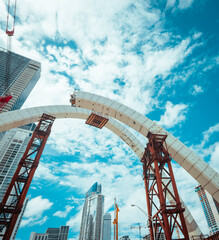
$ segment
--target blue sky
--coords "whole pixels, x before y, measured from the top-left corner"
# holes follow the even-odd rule
[[[219,35],[218,0],[184,0],[136,1],[126,0],[64,1],[52,0],[42,1],[25,0],[17,2],[17,18],[15,34],[12,40],[13,51],[41,62],[42,66],[41,78],[22,108],[52,104],[69,104],[69,96],[75,88],[109,97],[135,109],[160,124],[194,151],[213,167],[218,170],[219,146],[218,134],[219,130],[218,106],[219,98],[219,83],[218,79],[219,53],[218,47]],[[71,240],[78,239],[82,207],[85,193],[96,180],[102,184],[105,197],[105,211],[112,211],[113,199],[116,195],[120,211],[120,236],[128,233],[133,240],[138,238],[138,230],[130,230],[130,226],[139,223],[145,226],[146,220],[138,210],[130,207],[131,204],[138,204],[141,208],[146,208],[142,178],[142,170],[139,160],[125,144],[107,129],[98,130],[88,126],[81,120],[64,119],[56,121],[28,194],[30,200],[17,239],[27,240],[32,232],[44,232],[46,228],[69,224],[71,229],[69,236]],[[207,225],[204,219],[199,201],[194,189],[197,183],[182,169],[175,162],[174,169],[180,194],[205,234],[208,233]],[[7,37],[5,33],[6,9],[5,0],[0,0],[0,46],[6,48]],[[145,145],[145,139],[141,137],[142,141]]]

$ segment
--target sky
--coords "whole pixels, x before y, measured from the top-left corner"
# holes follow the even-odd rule
[[[35,106],[69,104],[70,94],[76,89],[90,92],[111,98],[136,110],[159,124],[193,150],[216,170],[219,171],[219,113],[218,109],[219,95],[219,83],[218,79],[219,67],[219,22],[218,13],[219,1],[215,0],[109,0],[80,0],[45,0],[17,0],[15,33],[12,39],[12,51],[41,62],[41,77],[22,108],[26,108]],[[73,119],[55,120],[51,134],[28,193],[29,201],[16,240],[28,240],[31,232],[44,232],[49,227],[58,227],[65,224],[70,225],[69,240],[79,239],[80,224],[85,193],[96,181],[102,184],[102,191],[105,198],[105,212],[113,212],[113,200],[116,196],[119,209],[119,236],[129,235],[132,240],[139,239],[138,230],[129,228],[138,224],[145,226],[147,221],[143,213],[130,204],[135,204],[146,210],[146,201],[140,161],[124,142],[107,129],[98,129],[85,125],[85,120]],[[198,183],[175,162],[172,163],[179,193],[204,233],[209,233],[197,194],[193,189]],[[0,0],[0,47],[7,48],[7,38],[5,33],[7,0]],[[133,131],[145,146],[147,139]],[[149,229],[143,228],[141,234],[147,234]]]

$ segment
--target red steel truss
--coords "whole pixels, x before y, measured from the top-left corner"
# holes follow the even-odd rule
[[[180,233],[182,238],[179,239],[184,239],[189,240],[188,232],[183,213],[185,209],[182,206],[179,196],[173,172],[171,164],[171,158],[167,150],[166,144],[165,142],[167,135],[154,134],[149,132],[147,136],[149,140],[143,156],[141,160],[143,164],[143,173],[146,192],[146,196],[149,222],[150,235],[152,240],[156,240],[161,238],[162,231],[165,235],[166,240],[174,239],[173,235],[175,227],[178,227]],[[173,201],[169,202],[167,199],[167,195],[172,195]]]
[[[15,225],[18,217],[21,211],[26,195],[39,162],[42,153],[47,140],[50,134],[53,123],[55,119],[54,117],[46,114],[43,114],[33,134],[31,139],[28,144],[25,153],[21,159],[19,164],[15,173],[0,205],[0,235],[1,239],[5,240],[9,240],[13,231]]]
[[[109,119],[95,113],[91,113],[91,114],[88,118],[86,122],[86,124],[102,129],[108,121]]]

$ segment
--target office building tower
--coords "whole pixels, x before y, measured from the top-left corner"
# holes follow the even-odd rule
[[[26,149],[28,142],[29,142],[33,132],[35,128],[35,124],[31,124],[17,128],[8,130],[0,141],[0,202],[1,202],[10,183],[12,178],[23,155]]]
[[[30,236],[29,240],[48,240],[48,234],[46,233],[40,233],[32,232]]]
[[[26,99],[39,79],[40,78],[41,64],[38,62],[22,56],[12,52],[7,51],[3,49],[0,49],[0,96],[5,96],[6,93],[10,93],[12,95],[12,99],[8,103],[3,109],[2,112],[10,111],[13,110],[20,109]]]
[[[166,238],[165,239],[165,234],[164,233],[160,233],[159,238],[159,240],[165,240]],[[145,236],[144,235],[143,240],[150,240],[151,238],[150,234],[149,234]]]
[[[32,232],[30,236],[29,240],[66,240],[68,239],[69,227],[70,226],[62,226],[59,228],[48,228],[46,232],[47,233],[40,233]]]
[[[119,239],[121,240],[130,240],[129,236],[127,235],[128,236],[124,236]]]
[[[101,185],[96,182],[89,190],[86,194],[83,210],[81,223],[79,240],[102,240],[103,217],[104,203],[104,197],[101,193]]]
[[[109,213],[105,213],[105,215],[103,217],[103,240],[111,240],[111,214]]]
[[[5,134],[0,141],[0,202],[1,202],[10,183],[12,178],[23,155],[26,149],[28,143],[35,128],[35,124],[30,124],[25,126],[9,130],[5,132]],[[26,204],[24,202],[23,210],[22,208],[21,213],[18,218],[12,235],[11,240],[15,239],[15,236],[17,232],[21,219],[25,209]],[[4,234],[5,229],[2,229],[0,223],[0,234]],[[7,203],[10,204],[10,202]]]
[[[201,185],[200,185],[195,188],[195,192],[197,192],[204,212],[205,218],[206,218],[209,229],[210,235],[212,235],[218,232],[219,232],[219,217],[217,207],[215,204],[214,200],[212,198],[204,189]]]

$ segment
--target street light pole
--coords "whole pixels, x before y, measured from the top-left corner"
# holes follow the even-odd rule
[[[152,222],[153,230],[153,236],[154,240],[156,240],[156,234],[155,229],[153,223],[153,218],[152,220],[151,216],[148,215],[147,212],[146,212],[141,208],[138,206],[134,204],[131,204],[131,207],[136,207],[146,215],[147,218],[148,216],[148,219]]]

